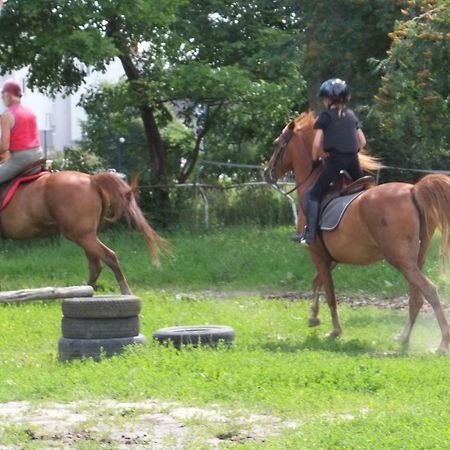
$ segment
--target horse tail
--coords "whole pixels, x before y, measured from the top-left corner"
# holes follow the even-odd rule
[[[414,185],[412,192],[415,201],[419,211],[419,217],[421,213],[424,230],[422,232],[424,236],[431,237],[437,226],[441,234],[441,245],[440,258],[441,266],[445,266],[450,256],[450,178],[444,175],[436,174],[426,176]]]
[[[358,154],[360,163],[362,168],[370,172],[375,172],[379,170],[383,167],[383,165],[380,159],[375,156],[369,154],[366,149],[361,149],[359,153]]]
[[[109,172],[104,172],[92,176],[93,181],[97,187],[101,196],[103,208],[102,215],[102,221],[114,222],[123,216],[134,223],[139,231],[143,234],[152,257],[153,264],[159,266],[159,256],[162,251],[168,251],[170,247],[169,243],[159,235],[148,223],[137,203],[134,192],[136,190],[130,186],[118,176]],[[107,216],[111,208],[113,212],[113,216]]]

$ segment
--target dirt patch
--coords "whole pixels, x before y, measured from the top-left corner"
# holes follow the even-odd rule
[[[240,410],[225,410],[215,406],[204,408],[185,406],[172,402],[149,400],[141,402],[121,402],[106,400],[97,402],[83,401],[67,403],[50,403],[35,405],[25,402],[12,402],[0,404],[0,449],[27,448],[27,442],[37,442],[45,448],[71,448],[76,444],[88,443],[94,448],[107,448],[128,449],[132,448],[173,449],[193,448],[197,445],[214,449],[219,448],[223,442],[263,442],[269,437],[278,435],[287,429],[295,429],[298,423],[285,421],[277,417]],[[20,444],[12,441],[8,434],[12,428],[22,436]]]
[[[229,290],[225,291],[205,290],[206,291],[181,293],[182,292],[173,292],[177,300],[184,301],[196,301],[204,299],[212,299],[223,300],[246,297],[258,297],[263,299],[276,300],[282,300],[291,302],[310,301],[313,296],[312,292],[270,291],[263,291]],[[360,307],[373,306],[380,309],[401,310],[408,308],[409,297],[406,295],[395,297],[379,297],[368,295],[337,295],[337,301],[341,304],[346,304],[351,307]],[[422,308],[423,311],[430,312],[433,311],[429,304],[425,302]],[[450,305],[444,305],[444,309],[450,310]]]
[[[379,297],[367,295],[338,295],[337,300],[338,304],[345,304],[351,307],[364,307],[371,306],[382,309],[397,310],[401,310],[408,309],[409,303],[409,296],[405,295],[396,297]],[[289,293],[289,292],[281,295],[275,294],[268,294],[262,297],[270,299],[278,299],[292,301],[298,301],[311,300],[313,296],[312,292],[300,293]],[[432,307],[425,301],[421,309],[423,312],[432,312]],[[450,304],[443,303],[443,309],[450,312]],[[323,300],[323,295],[321,297]]]

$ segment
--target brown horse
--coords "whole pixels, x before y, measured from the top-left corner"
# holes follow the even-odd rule
[[[409,317],[402,333],[398,336],[398,340],[405,344],[409,342],[411,331],[425,298],[433,308],[442,334],[439,351],[447,351],[450,343],[450,331],[435,287],[422,271],[434,231],[439,227],[442,235],[441,256],[445,261],[450,251],[450,179],[442,175],[427,175],[415,185],[403,183],[388,183],[371,188],[358,197],[351,204],[337,229],[320,233],[314,244],[307,247],[317,271],[313,284],[314,297],[309,322],[310,327],[319,325],[319,292],[323,283],[334,326],[329,337],[338,337],[342,333],[337,311],[335,294],[331,272],[338,263],[367,265],[384,259],[401,272],[408,282],[410,290],[409,307]],[[297,192],[299,200],[317,178],[322,168],[312,169],[312,147],[315,117],[312,112],[301,115],[287,126],[275,141],[275,149],[265,171],[266,182],[273,183],[287,172],[293,170],[297,185]],[[361,152],[360,159],[363,168],[373,170],[380,166],[377,160]],[[301,217],[298,224],[298,230],[302,230],[305,220]]]
[[[72,171],[62,171],[43,176],[30,183],[20,186],[10,203],[0,214],[0,227],[3,238],[22,240],[40,236],[47,236],[59,233],[80,246],[85,251],[89,266],[89,284],[94,286],[101,272],[103,262],[112,269],[122,294],[130,294],[130,289],[121,269],[115,253],[101,242],[98,237],[99,229],[105,220],[114,221],[124,215],[133,222],[143,234],[155,264],[159,262],[159,250],[165,247],[165,242],[152,228],[147,222],[136,202],[133,190],[127,183],[114,174],[106,172],[91,176],[86,174]],[[111,208],[114,212],[114,218],[107,217]]]

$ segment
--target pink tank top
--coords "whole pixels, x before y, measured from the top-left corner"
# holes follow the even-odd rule
[[[10,141],[10,150],[11,152],[30,149],[40,147],[40,141],[36,117],[34,113],[29,109],[19,104],[15,104],[7,110],[15,117],[15,124],[11,130]]]

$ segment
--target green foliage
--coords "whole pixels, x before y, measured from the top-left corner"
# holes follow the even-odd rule
[[[264,0],[258,0],[249,4],[215,0],[205,1],[99,1],[94,3],[81,0],[70,2],[47,1],[43,2],[12,0],[7,3],[0,18],[0,67],[4,71],[30,65],[29,85],[46,92],[73,92],[84,82],[88,66],[102,71],[113,57],[120,57],[128,83],[117,86],[101,86],[98,92],[90,92],[83,101],[90,116],[85,126],[85,148],[95,151],[110,164],[123,166],[123,170],[143,169],[150,164],[152,182],[169,184],[176,180],[184,182],[192,173],[205,137],[210,133],[216,135],[205,148],[214,148],[215,158],[221,148],[230,149],[229,143],[249,142],[258,149],[250,155],[257,160],[281,124],[289,118],[303,97],[304,84],[300,68],[302,49],[298,19],[285,1],[269,4]],[[184,139],[174,143],[163,129],[172,121],[173,111],[189,130],[183,130]],[[117,147],[117,140],[121,135],[126,138],[125,145]],[[234,145],[235,153],[239,153],[240,145]],[[137,123],[143,121],[142,129]],[[142,139],[142,131],[147,142]]]
[[[194,0],[182,6],[181,13],[184,20],[174,22],[173,27],[177,35],[188,43],[186,63],[173,72],[174,80],[171,85],[183,95],[206,107],[209,114],[205,116],[203,125],[207,127],[213,113],[215,124],[205,137],[205,151],[209,159],[226,160],[230,155],[234,161],[259,163],[270,147],[270,143],[281,127],[299,108],[304,102],[305,85],[302,73],[303,36],[299,25],[299,21],[290,2],[276,2],[256,1],[249,4],[215,0],[203,1]],[[242,152],[244,146],[255,147],[253,152]]]
[[[424,2],[410,1],[408,9],[404,10],[405,19],[397,24],[396,28],[390,35],[392,42],[387,58],[378,64],[382,73],[382,84],[375,98],[376,102],[371,113],[371,118],[377,125],[377,137],[382,155],[387,162],[403,166],[430,168],[448,168],[450,157],[448,151],[450,135],[450,79],[448,75],[448,62],[450,58],[450,37],[448,33],[450,24],[450,11],[447,0],[437,0]]]
[[[113,58],[119,58],[124,68],[124,80],[116,85],[103,84],[89,91],[83,100],[89,119],[84,125],[83,148],[99,155],[107,165],[129,173],[144,171],[145,182],[160,186],[148,194],[148,203],[156,214],[174,214],[163,186],[194,179],[198,158],[260,164],[271,152],[271,142],[286,121],[298,111],[317,106],[315,93],[320,82],[331,76],[339,76],[350,81],[356,106],[364,121],[370,146],[388,164],[415,167],[447,168],[450,161],[448,154],[449,124],[449,83],[447,63],[449,58],[449,13],[447,0],[350,0],[299,2],[288,0],[240,2],[229,0],[98,1],[8,0],[0,16],[0,66],[2,73],[29,65],[30,69],[29,85],[45,92],[73,92],[84,83],[88,69],[103,70]],[[215,180],[222,169],[210,169],[202,173]],[[243,180],[255,179],[251,172],[239,176]]]
[[[51,165],[51,169],[55,171],[66,170],[72,170],[92,174],[106,169],[105,162],[96,154],[83,150],[70,148],[66,147],[62,154],[58,154],[52,161]]]
[[[107,63],[137,44],[147,40],[160,44],[160,31],[171,23],[180,3],[180,0],[161,0],[157,2],[141,0],[101,0],[93,2],[86,0],[63,1],[59,0],[9,0],[4,4],[0,18],[0,67],[2,73],[29,65],[30,72],[29,85],[45,92],[53,93],[61,91],[68,93],[76,91],[84,82],[88,66],[101,71],[105,70]],[[115,41],[111,28],[113,24],[120,35],[120,42]]]
[[[369,58],[383,58],[389,46],[389,39],[387,35],[392,29],[396,20],[401,17],[401,8],[405,6],[407,0],[336,0],[328,1],[300,2],[300,8],[299,15],[305,28],[305,37],[307,42],[304,66],[304,74],[308,84],[308,96],[310,103],[315,104],[320,83],[325,79],[337,76],[348,81],[352,88],[352,97],[356,104],[368,105],[380,82],[379,75],[373,72],[372,68],[367,62]]]
[[[88,119],[82,123],[83,136],[80,142],[80,146],[87,151],[93,152],[104,160],[107,166],[128,174],[132,174],[142,171],[148,164],[148,156],[146,150],[145,136],[142,123],[138,115],[138,110],[130,99],[130,89],[126,83],[121,82],[116,84],[104,83],[93,90],[89,90],[82,98],[82,103],[88,115]]]
[[[139,109],[135,101],[133,91],[127,82],[120,82],[115,84],[104,83],[88,91],[82,98],[82,103],[88,115],[88,119],[82,123],[83,137],[80,143],[81,147],[94,152],[107,162],[108,166],[130,174],[141,172],[148,166],[148,159],[146,152],[145,134],[142,123],[139,117]],[[161,133],[164,144],[168,151],[170,172],[175,173],[179,170],[181,158],[185,157],[186,151],[194,146],[194,137],[191,129],[178,120],[172,120],[172,115],[167,111],[162,111],[163,115],[159,116],[161,127]]]
[[[214,227],[220,226],[251,225],[264,227],[293,223],[292,211],[289,202],[279,194],[274,192],[269,186],[256,188],[246,187],[235,189],[229,189],[225,186],[222,188],[203,189],[202,195],[194,190],[186,190],[178,189],[173,191],[172,198],[176,215],[172,220],[179,225],[175,228],[190,228],[200,230],[205,229],[205,200],[207,203],[209,224]]]

